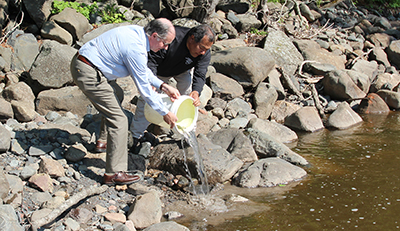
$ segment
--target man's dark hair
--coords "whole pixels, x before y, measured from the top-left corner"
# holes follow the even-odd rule
[[[149,36],[150,36],[155,32],[158,34],[161,39],[166,39],[170,30],[170,26],[162,21],[158,19],[155,19],[148,23],[144,28],[145,33]]]
[[[196,43],[198,43],[202,40],[204,36],[207,36],[209,40],[209,42],[213,42],[214,44],[216,36],[214,31],[209,25],[205,24],[201,24],[201,25],[191,28],[188,33],[188,36],[194,35],[194,39]]]

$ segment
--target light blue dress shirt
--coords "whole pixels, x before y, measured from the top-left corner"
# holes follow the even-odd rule
[[[85,57],[97,67],[104,75],[109,80],[114,80],[118,78],[125,77],[130,75],[133,79],[143,99],[156,111],[162,116],[166,115],[169,111],[163,103],[158,93],[153,90],[151,86],[159,88],[163,81],[157,78],[147,66],[148,58],[148,52],[150,48],[149,42],[143,27],[134,25],[123,26],[112,29],[91,40],[83,45],[79,50],[79,54]]]

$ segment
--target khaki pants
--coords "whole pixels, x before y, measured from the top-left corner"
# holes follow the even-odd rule
[[[75,55],[72,60],[70,68],[74,81],[95,107],[104,118],[104,121],[107,128],[107,140],[106,173],[111,174],[121,171],[127,171],[128,163],[127,137],[128,133],[128,119],[124,113],[116,93],[120,90],[113,88],[114,83],[110,84],[100,71],[77,59],[77,55]]]

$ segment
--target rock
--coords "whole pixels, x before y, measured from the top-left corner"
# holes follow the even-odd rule
[[[305,69],[309,72],[315,75],[318,75],[323,76],[328,73],[336,70],[336,67],[333,65],[328,63],[310,62],[305,64]]]
[[[28,122],[34,120],[37,115],[37,114],[34,109],[34,108],[30,102],[24,101],[18,101],[14,100],[10,102],[13,109],[15,117],[18,121],[24,122]]]
[[[79,228],[81,228],[79,223],[73,219],[71,218],[67,218],[63,223],[66,227],[68,230],[77,231],[81,229]]]
[[[54,197],[53,197],[49,200],[44,203],[42,207],[43,208],[48,208],[53,210],[59,208],[61,204],[62,205],[65,201],[65,198],[64,197],[56,196]]]
[[[58,111],[62,112],[69,111],[82,117],[87,113],[89,107],[93,107],[91,103],[88,99],[77,86],[67,86],[69,87],[64,87],[60,89],[53,89],[41,91],[38,96],[36,104],[38,113],[45,115],[46,114],[51,111]]]
[[[41,30],[41,37],[49,39],[54,40],[62,44],[65,44],[71,46],[73,43],[73,38],[71,34],[66,30],[60,26],[54,21],[50,20],[45,22]]]
[[[63,166],[57,161],[46,157],[42,157],[39,166],[39,173],[47,173],[51,177],[56,178],[60,177],[65,176],[65,174]]]
[[[346,71],[348,75],[352,80],[364,93],[368,93],[370,89],[371,83],[371,81],[368,75],[361,72],[359,72],[352,70],[346,70]]]
[[[339,104],[337,108],[329,117],[326,124],[327,127],[332,127],[338,129],[346,129],[357,124],[362,122],[363,121],[361,117],[355,112],[351,109],[350,105],[346,102],[343,102]]]
[[[275,68],[269,73],[267,80],[268,83],[273,87],[274,87],[278,94],[278,98],[279,100],[283,100],[285,98],[286,94],[285,90],[280,80],[281,73]]]
[[[0,112],[0,121],[5,121],[10,118],[14,118],[14,114],[11,103],[2,98],[0,98],[0,108],[2,108],[2,110]]]
[[[0,228],[1,230],[18,231],[24,231],[25,229],[20,225],[19,220],[16,213],[14,209],[11,205],[0,205]]]
[[[361,90],[353,81],[347,72],[343,70],[337,70],[328,73],[322,80],[322,83],[324,87],[324,94],[328,95],[334,99],[341,100],[345,100],[357,98],[361,98],[365,97],[366,93]]]
[[[238,22],[235,27],[236,28],[238,32],[247,32],[251,31],[252,28],[256,28],[257,29],[261,27],[262,23],[256,17],[256,16],[249,14],[239,14],[235,16],[237,16],[239,20],[239,24]]]
[[[119,223],[124,223],[126,222],[126,218],[124,214],[120,213],[106,213],[104,216],[107,220],[114,224],[114,223],[121,222]]]
[[[258,118],[267,120],[270,116],[273,107],[278,97],[278,94],[276,90],[268,84],[266,83],[260,83],[258,86],[256,91],[254,95],[255,113],[258,117]]]
[[[38,82],[42,89],[34,89],[34,92],[37,92],[46,88],[60,88],[65,85],[73,83],[72,76],[70,72],[70,63],[77,50],[67,45],[64,45],[52,40],[44,40],[39,54],[35,60],[30,71],[30,75],[33,80]]]
[[[133,221],[135,228],[139,229],[143,229],[152,225],[160,222],[162,217],[162,207],[161,209],[162,204],[158,193],[154,192],[150,192],[143,195],[137,197],[133,204],[130,208],[127,216],[129,220]]]
[[[254,87],[256,86],[265,79],[274,67],[275,61],[268,52],[262,49],[254,47],[238,47],[234,48],[228,49],[216,52],[212,55],[210,65],[214,66],[217,72],[224,74],[231,77],[239,82],[243,86],[250,86]]]
[[[39,45],[34,35],[29,33],[27,33],[19,36],[15,38],[14,45],[13,44],[14,52],[14,59],[16,59],[13,64],[15,64],[15,68],[19,70],[25,71],[29,71],[39,53]]]
[[[276,122],[283,123],[286,117],[292,114],[301,108],[299,105],[282,100],[277,100],[274,104],[271,114],[271,120],[275,120]]]
[[[47,20],[51,13],[52,6],[52,2],[51,1],[41,0],[33,0],[31,1],[25,1],[23,2],[27,11],[29,15],[34,21],[38,28],[41,28],[43,23]]]
[[[345,65],[344,64],[346,60],[339,56],[333,54],[324,49],[321,49],[318,43],[314,41],[310,40],[294,40],[293,42],[302,55],[305,61],[306,60],[312,60],[321,63],[334,65],[338,70],[345,69]]]
[[[32,156],[39,156],[47,154],[53,150],[55,148],[51,145],[40,145],[36,146],[31,146],[29,149],[29,155]]]
[[[78,162],[80,161],[86,156],[87,152],[86,148],[81,144],[75,144],[71,146],[70,146],[65,154],[65,159],[72,162]]]
[[[375,60],[378,64],[382,64],[386,67],[390,67],[391,65],[389,61],[388,60],[387,55],[384,50],[380,47],[375,47],[369,55],[369,59],[371,60]]]
[[[33,186],[45,192],[46,191],[52,192],[53,190],[53,185],[50,176],[44,173],[39,173],[41,174],[36,174],[32,176],[29,180],[29,183]]]
[[[377,47],[382,47],[383,49],[387,48],[394,39],[389,35],[385,33],[372,33],[374,34],[367,35],[366,38],[369,41]]]
[[[58,14],[51,17],[52,18],[49,19],[54,21],[63,28],[71,34],[74,40],[75,41],[80,40],[86,32],[93,28],[92,27],[87,18],[80,13],[75,10],[71,8],[65,8],[63,11]]]
[[[249,103],[240,98],[234,98],[234,99],[228,102],[226,108],[226,110],[235,112],[242,117],[247,117],[251,112],[252,111],[251,106]]]
[[[307,175],[306,171],[300,167],[293,165],[289,163],[284,160],[277,158],[265,158],[255,162],[246,169],[240,173],[238,177],[235,180],[236,184],[241,187],[251,188],[260,187],[271,187],[276,186],[280,184],[286,184],[292,181],[298,180]]]
[[[250,128],[245,131],[245,133],[250,139],[253,145],[254,150],[260,158],[271,157],[277,157],[285,160],[293,164],[297,165],[301,165],[305,166],[308,165],[308,161],[304,158],[298,154],[294,152],[285,145],[266,133]]]
[[[220,97],[220,98],[229,100],[240,96],[244,94],[244,91],[242,86],[234,80],[225,75],[218,73],[214,73],[210,75],[210,82],[211,88],[214,93],[215,97]]]
[[[293,131],[287,127],[283,125],[273,121],[270,121],[257,118],[255,118],[250,120],[248,125],[247,128],[251,128],[267,134],[272,137],[273,137],[278,141],[284,143],[289,143],[297,140],[298,138],[297,134]]]
[[[276,30],[270,29],[272,30],[268,30],[268,34],[263,42],[263,49],[267,51],[274,59],[277,65],[282,67],[285,72],[289,75],[294,75],[298,67],[303,61],[303,57],[294,45],[290,38],[281,30]]]
[[[394,40],[396,41],[392,41],[388,47],[386,52],[389,60],[392,64],[398,68],[400,67],[400,40]]]
[[[252,162],[258,159],[251,142],[239,129],[230,128],[228,129],[222,129],[215,132],[211,132],[206,135],[209,140],[215,144],[219,145],[226,150],[231,154],[239,159],[244,162]]]
[[[390,109],[384,100],[378,95],[374,93],[369,93],[366,98],[361,101],[359,106],[358,107],[358,112],[364,114],[388,114],[390,111]]]
[[[167,222],[163,222],[151,225],[142,231],[157,231],[161,230],[166,231],[188,231],[190,230],[186,227],[177,223],[174,221],[165,221]]]
[[[246,45],[245,41],[242,39],[230,39],[226,40],[219,40],[214,43],[211,48],[211,51],[214,52],[219,51],[236,47],[245,47]]]
[[[356,61],[356,63],[352,66],[351,70],[356,71],[356,72],[366,74],[371,82],[373,81],[378,73],[378,63],[375,61],[368,61],[361,59],[360,59]]]
[[[9,150],[11,146],[11,135],[9,131],[1,124],[0,125],[0,138],[1,136],[0,143],[0,153],[3,153]]]
[[[320,118],[317,110],[315,107],[307,106],[298,110],[294,113],[289,116],[286,117],[284,123],[287,126],[291,128],[309,132],[314,132],[320,130],[324,128],[321,118]]]
[[[44,209],[36,210],[32,213],[31,220],[31,222],[35,222],[48,215],[52,212],[53,212],[53,210],[48,208],[42,208]]]
[[[392,90],[400,83],[400,75],[396,73],[392,74],[388,73],[384,73],[377,75],[377,76],[371,85],[370,90],[371,93],[375,93],[381,89]]]
[[[378,94],[386,103],[390,108],[396,109],[400,109],[400,92],[396,92],[388,90],[379,90],[379,91],[375,93]]]
[[[217,124],[218,120],[218,118],[210,113],[205,114],[199,113],[198,120],[196,124],[196,135],[200,134],[204,134],[208,133],[215,124]]]
[[[5,174],[4,175],[2,168],[0,171],[0,185],[1,183],[2,187],[0,187],[0,199],[3,199],[7,197],[10,190],[10,186]]]

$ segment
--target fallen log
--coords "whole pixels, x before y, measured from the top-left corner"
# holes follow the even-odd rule
[[[39,229],[41,227],[51,222],[64,212],[69,208],[76,204],[80,201],[85,198],[93,195],[102,193],[107,190],[108,186],[104,185],[100,187],[96,186],[92,186],[88,188],[86,188],[79,192],[74,195],[64,202],[62,205],[55,209],[50,213],[46,216],[39,219],[39,220],[31,222],[32,226],[32,230],[35,231]]]

